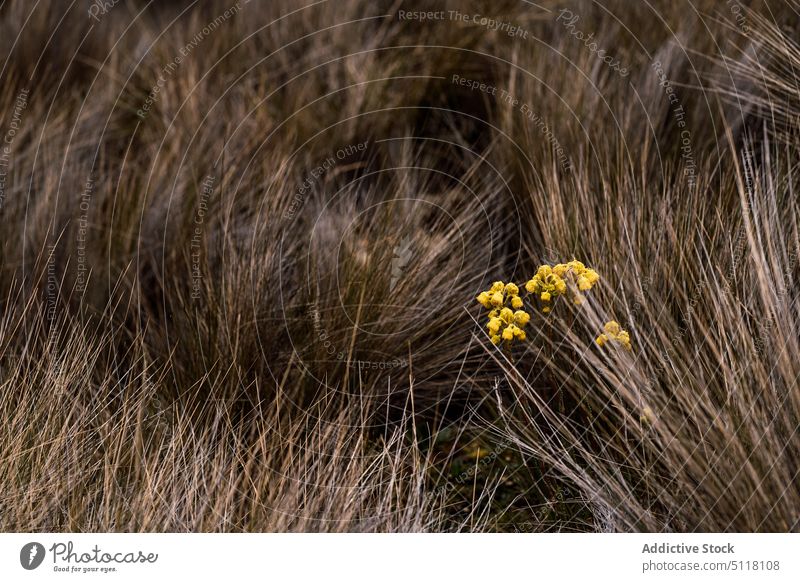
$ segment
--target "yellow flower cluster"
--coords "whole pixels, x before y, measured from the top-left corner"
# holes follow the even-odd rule
[[[487,291],[480,293],[477,298],[478,302],[486,308],[490,309],[488,327],[491,341],[496,345],[503,340],[510,343],[514,340],[526,340],[526,334],[523,328],[530,321],[530,315],[521,309],[523,302],[519,294],[519,288],[513,283],[505,284],[499,280]]]
[[[567,263],[561,263],[551,266],[546,264],[539,267],[533,278],[527,282],[525,287],[527,291],[538,295],[543,304],[542,311],[547,314],[551,309],[551,302],[560,295],[567,295],[569,291],[575,304],[580,304],[584,300],[581,292],[590,290],[599,280],[599,274],[592,269],[588,268],[580,261],[574,260]]]
[[[525,326],[530,320],[530,315],[522,309],[524,304],[518,286],[511,282],[495,281],[488,290],[480,293],[476,300],[485,308],[489,310],[487,327],[492,342],[496,345],[504,341],[510,343],[514,340],[526,340]],[[536,295],[541,302],[543,313],[549,313],[553,302],[560,295],[571,297],[576,304],[580,304],[583,299],[582,292],[590,290],[599,280],[599,274],[576,259],[567,263],[561,263],[551,266],[546,264],[539,267],[533,278],[526,283],[525,288],[529,293]]]
[[[504,284],[501,280],[493,283],[492,287],[487,291],[480,293],[477,298],[479,303],[488,309],[505,307],[507,300],[513,309],[518,309],[522,307],[523,302],[519,295],[519,288],[513,283]]]
[[[600,334],[595,340],[598,346],[602,347],[609,342],[616,342],[623,346],[627,350],[631,351],[631,344],[629,332],[623,330],[617,321],[608,321],[604,326],[605,333]]]

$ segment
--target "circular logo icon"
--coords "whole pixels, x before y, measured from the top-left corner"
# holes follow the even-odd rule
[[[33,570],[40,566],[45,557],[45,549],[42,544],[35,542],[24,544],[20,552],[20,562],[23,568],[27,570]]]

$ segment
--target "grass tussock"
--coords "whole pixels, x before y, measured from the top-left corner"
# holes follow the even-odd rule
[[[718,3],[542,2],[416,2],[412,9],[393,2],[346,1],[314,4],[121,3],[89,19],[84,9],[7,2],[0,8],[1,108],[4,143],[0,197],[0,415],[0,529],[8,531],[797,531],[800,526],[800,356],[798,172],[800,101],[797,2]],[[491,344],[475,297],[497,280],[526,282],[540,265],[577,259],[596,269],[600,279],[582,305],[556,304],[550,313],[532,312],[524,340],[507,347]],[[594,341],[612,319],[630,333],[631,350]],[[490,25],[450,18],[449,10],[519,27],[517,37]],[[404,9],[444,11],[444,18],[425,23],[399,17]]]

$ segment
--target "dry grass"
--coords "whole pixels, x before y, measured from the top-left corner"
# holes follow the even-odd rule
[[[81,6],[70,13],[17,1],[0,5],[3,133],[14,123],[0,203],[0,410],[0,530],[31,531],[493,531],[497,530],[796,531],[800,528],[800,357],[798,171],[800,100],[797,2],[753,2],[738,12],[719,2],[633,4],[619,0],[568,3],[577,20],[570,29],[554,1],[414,3],[346,1],[305,6],[296,2],[242,3],[224,19],[227,3],[119,3],[94,22]],[[492,280],[529,278],[538,263],[576,257],[595,267],[603,278],[588,304],[532,320],[531,341],[509,353],[496,351],[477,324],[476,294]],[[476,12],[527,30],[527,40],[448,19],[424,24],[397,19],[398,9]],[[599,350],[592,339],[611,317],[632,331],[633,353]],[[631,72],[622,77],[573,32],[582,30]],[[498,87],[495,95],[452,83],[452,74]]]

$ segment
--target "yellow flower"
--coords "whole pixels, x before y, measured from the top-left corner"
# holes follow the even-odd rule
[[[559,297],[563,296],[578,305],[584,302],[583,292],[588,291],[599,281],[600,277],[596,271],[587,267],[580,261],[574,259],[566,263],[558,263],[554,265],[544,264],[538,266],[535,275],[525,282],[524,287],[528,293],[536,294],[541,302],[542,313],[546,314],[551,312]],[[526,334],[522,328],[530,322],[530,315],[524,311],[525,302],[520,295],[520,287],[512,282],[494,281],[488,291],[480,292],[476,300],[490,312],[487,325],[492,343],[497,344],[504,340],[510,342],[514,339],[526,339]],[[630,335],[621,330],[614,321],[606,325],[606,331],[595,340],[601,347],[613,340],[630,350]]]
[[[609,342],[613,341],[619,344],[629,351],[632,349],[631,346],[630,333],[622,329],[618,322],[613,320],[606,323],[604,326],[605,333],[601,334],[596,340],[596,341],[600,347]]]
[[[574,271],[578,275],[582,274],[586,268],[582,262],[575,260],[568,262],[568,267]]]
[[[539,266],[533,278],[527,282],[525,287],[528,292],[538,294],[542,302],[549,303],[556,300],[558,296],[570,294],[570,297],[576,305],[580,305],[584,298],[580,296],[579,291],[588,291],[599,278],[596,272],[588,268],[580,261],[574,260],[567,263],[559,263],[552,266],[545,264]],[[572,282],[573,286],[568,285],[568,281]],[[550,309],[543,310],[546,314]],[[569,292],[574,288],[574,293]]]
[[[522,326],[526,325],[530,319],[530,315],[524,311],[519,310],[514,313],[514,321],[517,325]]]

